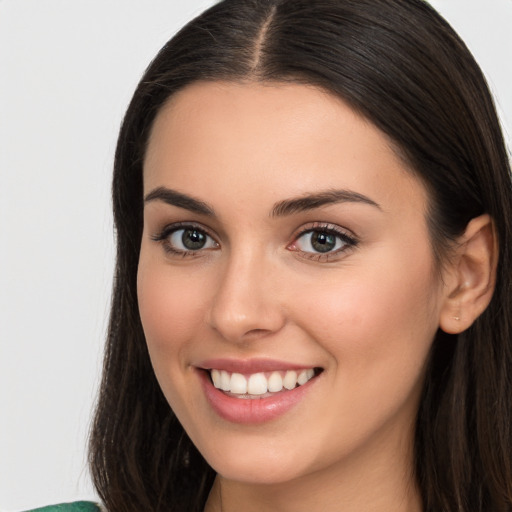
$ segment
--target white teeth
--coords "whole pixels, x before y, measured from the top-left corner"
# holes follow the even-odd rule
[[[290,390],[294,389],[297,385],[301,386],[307,383],[315,374],[314,370],[311,368],[297,372],[293,370],[286,371],[274,371],[267,377],[265,373],[260,372],[246,376],[239,373],[230,373],[224,370],[212,369],[210,371],[211,377],[214,387],[223,391],[239,395],[250,395],[257,396],[266,394],[268,392],[274,393],[282,391],[283,389]]]
[[[228,372],[227,372],[223,370],[220,373],[220,386],[219,386],[222,391],[229,391],[230,389],[230,383],[231,377]]]
[[[273,372],[270,376],[268,380],[268,391],[273,392],[278,392],[282,390],[283,386],[283,380],[279,372]]]
[[[236,373],[231,374],[230,387],[230,391],[235,394],[243,394],[247,393],[247,380],[242,374]]]
[[[283,380],[283,384],[286,389],[290,390],[295,388],[297,383],[297,373],[294,371],[287,371],[285,376]]]
[[[249,378],[247,386],[247,392],[252,395],[261,395],[267,392],[267,379],[263,373],[255,373],[257,374],[252,374]]]
[[[308,380],[307,372],[305,369],[298,374],[297,381],[298,384],[301,385],[305,384],[309,379]]]
[[[214,369],[211,371],[211,375],[213,383],[216,388],[221,388],[221,372],[218,370]]]

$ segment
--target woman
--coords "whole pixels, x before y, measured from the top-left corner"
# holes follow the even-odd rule
[[[463,43],[429,5],[419,0],[224,0],[189,24],[161,50],[142,78],[126,114],[117,146],[113,190],[115,219],[118,236],[117,271],[101,393],[91,440],[91,465],[96,486],[108,510],[229,510],[502,511],[512,510],[510,349],[510,281],[512,192],[509,165],[494,107],[482,74]]]

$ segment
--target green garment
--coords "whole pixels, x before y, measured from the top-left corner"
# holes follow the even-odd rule
[[[100,509],[98,505],[91,502],[79,501],[80,502],[69,503],[65,504],[53,505],[35,509],[27,512],[100,512]]]

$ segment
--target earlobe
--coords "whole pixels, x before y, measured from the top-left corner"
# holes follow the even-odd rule
[[[440,328],[447,333],[457,334],[469,328],[480,314],[484,311],[490,302],[495,288],[496,274],[498,255],[498,242],[493,220],[487,213],[471,220],[460,239],[453,258],[450,264],[449,278],[447,282],[446,294],[440,316]]]

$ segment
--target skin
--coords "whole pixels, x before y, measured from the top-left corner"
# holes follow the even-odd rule
[[[155,199],[146,201],[138,278],[140,313],[154,370],[165,396],[196,446],[218,474],[206,510],[283,511],[421,511],[419,495],[412,473],[413,430],[428,352],[443,315],[450,292],[435,266],[426,220],[428,199],[425,188],[393,150],[385,135],[338,99],[318,89],[302,85],[246,83],[196,83],[177,93],[158,114],[152,131],[144,165],[144,195],[164,186],[207,203],[216,214],[205,215]],[[258,425],[239,425],[220,418],[206,400],[196,368],[200,361],[213,357],[275,359],[323,369],[301,401],[286,414]],[[270,215],[277,202],[334,189],[350,190],[369,198],[375,205],[357,201],[340,202],[281,216]],[[169,254],[165,249],[170,240],[155,240],[166,226],[182,222],[197,225],[212,237],[205,249],[189,254]],[[302,231],[327,224],[358,240],[335,254],[321,255],[312,251]]]

